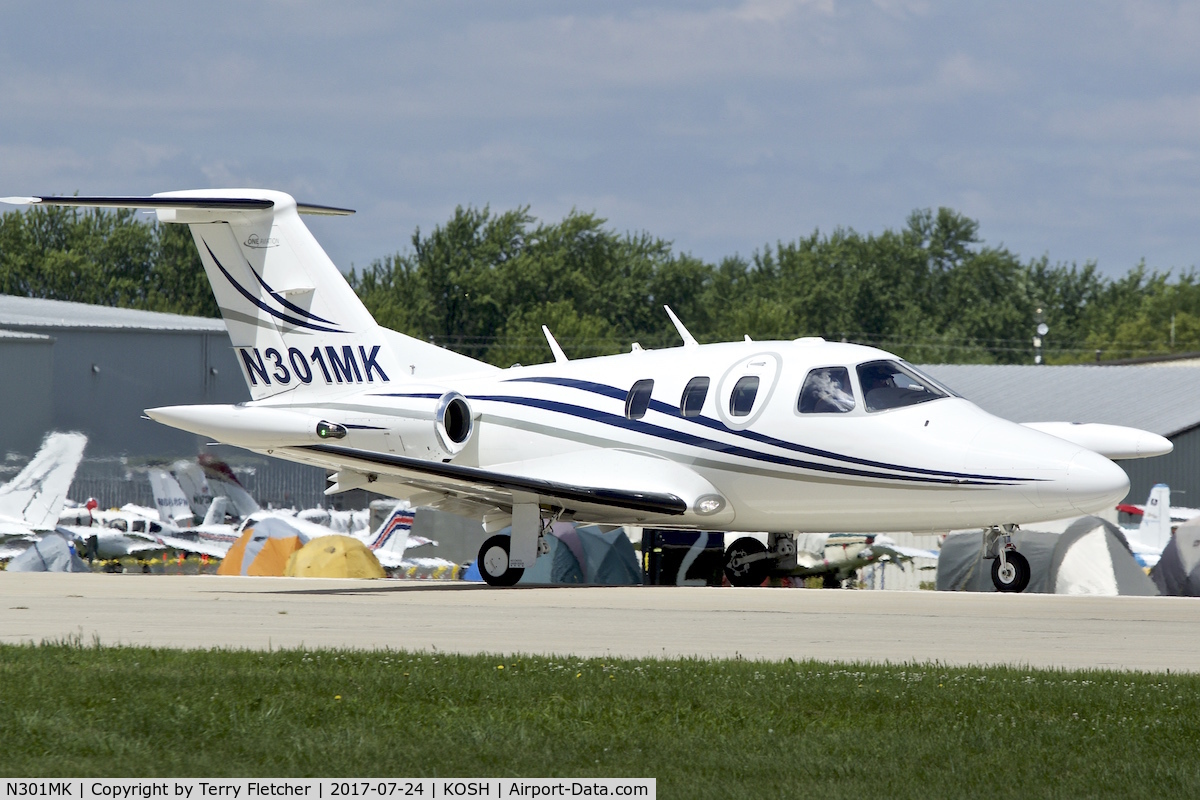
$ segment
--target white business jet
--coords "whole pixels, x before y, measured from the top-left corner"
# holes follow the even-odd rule
[[[553,520],[718,531],[772,531],[780,552],[731,552],[727,558],[735,568],[794,552],[793,534],[806,531],[942,530],[989,526],[997,553],[993,574],[999,588],[1020,591],[1028,581],[1028,564],[1012,544],[1013,525],[1109,509],[1126,494],[1129,479],[1106,455],[1144,456],[1170,452],[1170,442],[1149,432],[1112,427],[1080,444],[1066,423],[1042,432],[992,416],[884,350],[811,338],[788,341],[699,344],[673,315],[683,346],[572,361],[546,332],[554,363],[502,370],[379,326],[299,217],[303,214],[349,214],[348,210],[299,203],[283,192],[241,189],[173,192],[146,197],[8,197],[14,203],[155,209],[161,222],[189,224],[253,399],[245,404],[161,407],[146,411],[155,420],[220,442],[336,471],[328,493],[360,488],[480,519],[489,533],[512,525],[512,537],[492,536],[480,548],[481,573],[491,585],[513,585],[545,547],[543,532]]]

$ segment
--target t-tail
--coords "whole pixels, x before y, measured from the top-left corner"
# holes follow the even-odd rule
[[[1172,531],[1170,507],[1170,490],[1168,485],[1160,483],[1153,486],[1145,506],[1141,522],[1135,534],[1137,539],[1141,544],[1162,551],[1170,541]]]
[[[15,203],[155,209],[162,223],[188,223],[254,401],[286,394],[285,402],[300,403],[353,390],[493,369],[488,365],[379,326],[300,218],[300,214],[347,215],[351,210],[297,203],[289,194],[261,189],[221,189],[161,193],[148,197],[54,197],[2,198]]]
[[[26,467],[12,480],[0,487],[0,517],[23,522],[35,530],[54,530],[56,526],[87,441],[86,436],[80,433],[52,433],[46,436],[40,449]]]

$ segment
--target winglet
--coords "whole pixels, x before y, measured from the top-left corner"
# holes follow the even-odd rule
[[[683,340],[685,347],[694,347],[698,346],[698,342],[690,333],[668,305],[664,305],[663,307]]]
[[[554,356],[556,363],[565,363],[569,361],[563,350],[559,345],[546,325],[542,325],[541,327]]]

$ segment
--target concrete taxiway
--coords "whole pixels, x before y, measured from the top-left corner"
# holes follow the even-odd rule
[[[192,648],[270,648],[317,647],[418,649],[468,653],[514,653],[638,657],[692,656],[887,662],[934,661],[949,665],[1011,664],[1044,667],[1200,671],[1200,600],[1187,598],[1079,597],[912,592],[658,587],[526,588],[502,590],[457,583],[137,575],[0,573],[0,641],[8,643],[51,641],[79,637],[86,642]]]

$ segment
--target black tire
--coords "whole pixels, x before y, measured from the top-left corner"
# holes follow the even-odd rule
[[[515,585],[520,579],[524,572],[524,568],[513,568],[508,566],[511,539],[508,535],[497,534],[487,539],[480,548],[477,561],[480,573],[486,583],[491,586],[507,587]]]
[[[822,574],[822,588],[827,589],[839,589],[843,588],[842,581],[840,580],[835,572],[827,572]]]
[[[1002,575],[1001,570],[1000,558],[996,558],[993,563],[991,572],[993,582],[997,590],[1001,592],[1016,593],[1024,592],[1030,582],[1031,572],[1029,563],[1023,555],[1014,550],[1005,552],[1006,561],[1012,567]]]
[[[767,548],[762,542],[750,537],[743,537],[734,541],[726,550],[724,572],[731,585],[741,587],[761,585],[769,574],[770,560],[766,558],[746,560],[751,557],[767,553]]]

